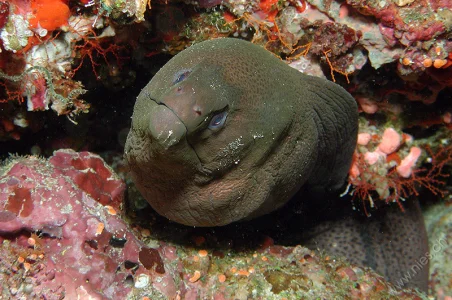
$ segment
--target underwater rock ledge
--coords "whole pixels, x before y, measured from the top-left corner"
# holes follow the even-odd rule
[[[424,294],[411,290],[400,290],[369,269],[354,266],[344,261],[321,255],[301,246],[285,247],[276,245],[239,252],[225,249],[216,250],[172,244],[153,238],[149,230],[133,230],[120,214],[125,184],[99,156],[88,152],[77,152],[67,149],[55,151],[52,157],[45,159],[32,156],[11,158],[0,167],[0,281],[0,296],[10,299],[72,299],[89,297],[93,299],[247,299],[303,299],[317,297],[329,299],[340,297],[355,299],[428,299]]]

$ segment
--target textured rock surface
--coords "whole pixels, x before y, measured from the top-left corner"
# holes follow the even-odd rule
[[[410,290],[400,291],[373,272],[330,257],[324,257],[300,246],[290,247],[274,246],[268,238],[260,247],[248,247],[239,251],[227,246],[230,242],[213,231],[205,237],[197,236],[192,244],[172,243],[165,239],[159,238],[147,228],[136,226],[133,231],[119,215],[119,204],[122,199],[124,185],[99,156],[86,152],[77,153],[71,150],[59,150],[48,160],[32,157],[17,157],[11,159],[0,168],[0,296],[9,299],[33,299],[37,298],[56,299],[109,299],[120,298],[139,299],[145,297],[152,299],[197,299],[201,298],[230,299],[295,299],[319,297],[330,299],[336,297],[369,298],[426,299],[422,295]],[[193,227],[170,226],[162,230],[174,239],[178,236],[189,235]],[[216,241],[213,248],[209,240]]]
[[[431,260],[430,261],[430,271],[431,277],[430,282],[431,292],[439,299],[446,299],[446,297],[452,297],[452,243],[452,206],[450,201],[436,204],[428,209],[425,213],[425,218],[429,239]]]
[[[111,297],[115,295],[125,297],[127,289],[121,284],[131,272],[123,268],[126,260],[135,260],[141,248],[140,244],[129,231],[125,224],[116,213],[123,198],[124,184],[103,161],[99,156],[85,152],[77,153],[71,150],[59,150],[48,161],[34,157],[14,158],[1,167],[0,192],[0,217],[2,237],[2,253],[10,259],[2,259],[2,275],[10,274],[1,282],[10,287],[3,290],[3,297],[15,295],[23,297],[28,294],[37,297],[47,295],[55,299],[63,295],[69,298],[75,299],[84,295],[96,298],[102,294]],[[21,276],[30,287],[20,285]]]

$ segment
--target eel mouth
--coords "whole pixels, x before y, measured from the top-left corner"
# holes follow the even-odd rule
[[[197,174],[204,178],[202,181],[211,180],[212,172],[204,167],[195,147],[191,144],[188,138],[188,128],[175,111],[171,107],[155,98],[149,97],[151,102],[147,134],[150,141],[150,149],[152,153],[158,153],[162,159],[161,164],[171,161],[172,166],[175,162],[182,167],[191,166],[191,173],[195,168]]]

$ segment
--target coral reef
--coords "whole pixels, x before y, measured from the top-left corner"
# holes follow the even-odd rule
[[[395,71],[401,79],[397,83],[373,88],[386,97],[390,94],[402,92],[411,100],[421,101],[428,103],[434,102],[439,91],[445,87],[450,87],[450,72],[452,45],[448,38],[452,29],[450,22],[450,3],[424,5],[421,1],[386,1],[382,3],[375,1],[321,1],[317,0],[307,1],[231,1],[222,2],[236,17],[234,22],[242,22],[251,28],[254,33],[252,37],[253,42],[259,43],[275,53],[282,54],[288,58],[299,56],[299,49],[312,60],[319,61],[331,69],[331,79],[335,80],[333,71],[346,75],[354,74],[355,81],[358,85],[368,79],[360,77],[359,72],[368,60],[373,68],[378,69],[395,62]],[[381,97],[372,100],[378,107]]]
[[[389,0],[383,1],[323,0],[186,0],[126,1],[0,0],[0,154],[4,159],[10,152],[51,154],[53,149],[68,147],[97,151],[114,151],[112,163],[125,171],[115,152],[120,152],[124,133],[128,131],[133,102],[141,89],[168,58],[196,42],[224,36],[246,39],[265,47],[293,67],[305,73],[334,80],[354,96],[360,107],[360,138],[347,192],[364,200],[364,207],[379,206],[379,201],[397,201],[403,209],[403,198],[410,198],[429,190],[437,194],[433,198],[449,199],[452,190],[447,177],[451,169],[452,89],[452,4],[450,0],[435,1]],[[48,160],[34,157],[9,159],[1,168],[0,191],[0,216],[1,230],[1,296],[23,298],[44,295],[56,298],[64,292],[71,295],[100,297],[113,294],[156,299],[170,297],[188,299],[197,295],[244,298],[286,298],[295,295],[308,297],[310,288],[322,295],[324,288],[359,297],[373,297],[403,295],[386,283],[378,296],[369,288],[374,282],[384,282],[373,273],[316,255],[301,247],[283,248],[276,246],[251,253],[218,252],[212,249],[167,243],[146,226],[135,232],[142,241],[137,240],[128,228],[131,221],[122,217],[120,204],[124,186],[95,154],[58,151]],[[447,256],[432,256],[432,294],[440,299],[451,297],[449,248],[439,251]],[[438,238],[449,235],[450,204],[427,214],[432,250]],[[131,188],[131,203],[140,208],[146,206]],[[81,219],[86,223],[87,232],[68,229]],[[140,249],[144,249],[152,261],[140,261]],[[342,273],[350,277],[337,283],[323,279],[337,279]],[[300,275],[292,264],[300,268],[308,268],[307,275]],[[168,232],[176,236],[186,232],[178,228]],[[121,247],[125,235],[130,252]],[[52,196],[54,200],[50,200],[30,191]],[[68,202],[73,208],[71,215],[66,211]],[[83,258],[78,266],[73,267],[75,259]],[[67,281],[68,276],[74,276],[78,281]],[[323,275],[316,278],[311,270]],[[263,288],[249,289],[250,284]],[[36,178],[47,178],[42,184]],[[29,204],[44,202],[47,206]],[[87,260],[96,258],[97,265]]]
[[[262,45],[296,65],[298,60],[308,61],[304,71],[311,74],[320,74],[316,69],[319,64],[330,79],[353,81],[348,88],[354,95],[366,95],[367,103],[381,110],[383,102],[394,94],[404,94],[408,99],[428,103],[434,102],[442,88],[451,86],[450,79],[452,44],[447,38],[451,31],[449,3],[421,5],[419,1],[388,1],[381,5],[375,1],[277,1],[273,0],[259,1],[188,1],[185,6],[177,1],[156,1],[152,7],[155,17],[146,14],[146,9],[151,10],[150,1],[83,1],[66,3],[60,0],[34,0],[29,3],[18,1],[2,2],[0,25],[1,46],[0,83],[4,90],[0,105],[13,106],[16,111],[20,110],[17,104],[26,101],[28,111],[53,109],[60,115],[69,115],[73,121],[79,113],[88,111],[89,105],[78,98],[84,93],[83,82],[73,79],[84,63],[91,64],[95,77],[106,82],[116,77],[124,65],[122,61],[134,56],[143,61],[161,52],[175,54],[194,42],[218,37],[233,36],[251,40]],[[384,85],[369,87],[366,82],[373,79],[365,72],[360,72],[368,61],[375,70],[392,64],[400,78]],[[4,127],[1,139],[17,138],[24,130],[16,126],[13,135]],[[2,114],[0,117],[13,123],[13,116]],[[149,38],[145,33],[152,26],[153,35]],[[48,7],[58,7],[54,11]]]
[[[31,111],[39,111],[51,109],[59,115],[67,115],[72,121],[78,114],[88,112],[90,105],[78,98],[86,92],[81,81],[74,80],[74,76],[87,56],[92,64],[97,65],[93,56],[100,56],[108,63],[107,54],[117,55],[117,46],[105,47],[101,45],[103,41],[115,35],[113,28],[105,24],[105,15],[115,14],[116,9],[122,9],[128,13],[136,13],[137,19],[142,20],[142,12],[138,12],[137,7],[125,7],[115,4],[115,9],[110,8],[102,2],[100,6],[104,9],[99,15],[70,14],[70,9],[64,1],[34,0],[29,3],[21,1],[2,2],[2,9],[3,23],[0,29],[0,84],[3,88],[3,92],[0,97],[0,104],[4,107],[25,113],[22,105],[26,100],[26,110]],[[17,130],[17,124],[13,129],[5,127],[1,130],[0,139],[19,138],[21,130]],[[12,115],[1,113],[0,118],[6,121],[12,121]],[[21,127],[26,128],[32,119],[26,116],[28,121]],[[14,131],[15,135],[7,134]],[[124,6],[129,2],[123,1]]]
[[[67,298],[120,299],[191,299],[206,298],[227,299],[286,299],[320,297],[331,298],[333,293],[336,297],[369,298],[427,299],[423,295],[411,290],[400,291],[373,272],[326,256],[320,256],[302,246],[288,247],[272,245],[268,240],[259,248],[238,252],[229,248],[205,249],[205,239],[200,236],[194,240],[198,246],[185,247],[156,240],[148,229],[137,227],[133,230],[127,226],[119,213],[125,185],[99,156],[86,152],[77,153],[71,150],[58,150],[47,160],[35,157],[13,157],[0,168],[0,221],[2,225],[0,233],[0,276],[1,280],[0,295],[6,298],[35,298],[58,299]]]

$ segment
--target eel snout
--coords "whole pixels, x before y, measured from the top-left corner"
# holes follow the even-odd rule
[[[151,104],[149,119],[148,134],[151,141],[150,145],[160,147],[164,150],[166,150],[172,146],[179,143],[186,135],[186,129],[185,125],[181,122],[179,118],[173,111],[163,104],[159,104],[154,101],[151,101],[155,104]]]

